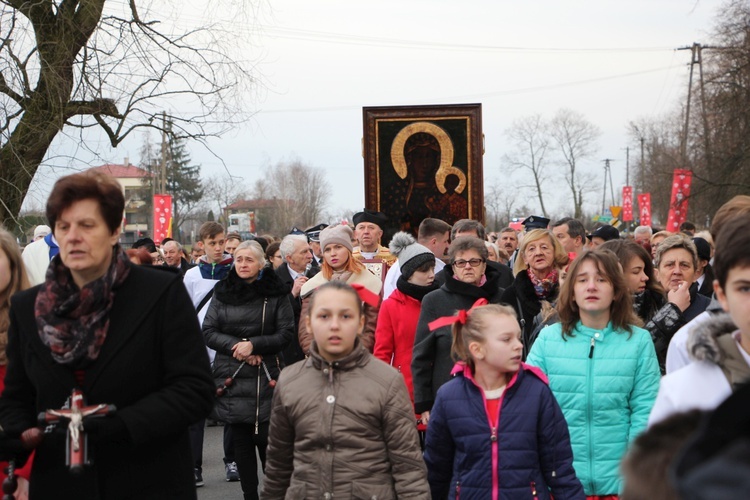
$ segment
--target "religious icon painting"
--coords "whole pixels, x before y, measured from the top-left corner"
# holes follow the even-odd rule
[[[400,230],[416,234],[420,222],[427,217],[437,218],[451,224],[464,217],[484,221],[482,160],[483,152],[483,138],[481,126],[481,103],[453,105],[381,107],[363,107],[366,208],[384,212],[388,218],[388,227],[383,229],[388,237]]]

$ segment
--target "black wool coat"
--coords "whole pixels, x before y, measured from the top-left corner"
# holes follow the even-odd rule
[[[288,263],[284,262],[275,272],[282,282],[288,286],[290,291],[287,295],[293,311],[295,323],[294,338],[284,350],[282,354],[286,365],[288,366],[305,358],[305,354],[300,346],[298,338],[298,328],[301,312],[301,298],[293,296],[291,292],[294,282],[289,271]],[[309,278],[314,277],[320,270],[313,260],[313,265],[308,273]]]
[[[502,303],[511,306],[516,312],[520,325],[522,322],[523,357],[524,361],[532,347],[534,340],[534,333],[536,329],[535,319],[542,309],[542,302],[537,296],[532,282],[526,270],[523,270],[517,274],[513,283],[510,287],[506,289],[502,295]],[[548,300],[551,304],[556,301],[559,291],[559,286],[555,285],[554,289]]]
[[[178,272],[158,267],[132,266],[129,275],[115,293],[107,335],[98,358],[86,370],[81,388],[88,404],[114,404],[118,408],[114,416],[97,419],[98,426],[89,431],[89,452],[95,462],[79,475],[72,475],[65,465],[65,432],[59,430],[46,434],[36,450],[30,481],[30,499],[196,499],[188,426],[208,416],[213,404],[215,387],[211,378],[208,358],[194,309]],[[0,400],[0,424],[10,436],[37,425],[37,413],[61,408],[77,385],[72,369],[55,362],[38,334],[34,312],[34,303],[39,290],[38,286],[16,294],[12,299],[5,389]]]
[[[499,304],[503,290],[497,285],[501,275],[494,269],[488,266],[485,272],[487,280],[481,287],[459,281],[453,277],[453,270],[449,265],[444,268],[446,281],[439,289],[431,292],[424,297],[416,330],[412,360],[412,369],[415,409],[418,414],[431,409],[439,388],[450,379],[454,362],[451,357],[451,348],[453,336],[451,326],[445,326],[430,332],[429,323],[442,317],[455,315],[457,311],[469,309],[480,298],[487,299],[489,303]]]

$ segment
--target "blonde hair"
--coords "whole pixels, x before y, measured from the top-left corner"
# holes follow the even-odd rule
[[[565,268],[569,262],[569,258],[563,247],[551,231],[544,229],[535,229],[526,233],[519,248],[513,270],[513,274],[516,275],[527,268],[527,264],[525,261],[524,256],[526,249],[530,243],[537,241],[545,237],[549,239],[553,248],[553,260],[552,267],[558,269]]]
[[[469,345],[473,342],[484,343],[486,340],[482,331],[491,323],[491,316],[498,315],[503,315],[511,317],[517,325],[517,316],[514,309],[510,306],[495,304],[487,304],[489,305],[480,306],[467,311],[467,316],[465,324],[458,322],[454,323],[452,331],[453,335],[451,354],[454,360],[465,362],[474,372],[474,362],[469,349]]]
[[[354,274],[358,274],[366,270],[364,264],[358,259],[353,257],[352,252],[348,248],[344,247],[347,250],[348,258],[344,271],[350,272]],[[330,280],[335,270],[326,262],[325,258],[322,258],[320,265],[321,272],[327,280]]]
[[[19,291],[29,288],[29,281],[17,242],[11,233],[0,227],[0,248],[5,254],[9,262],[10,272],[10,278],[8,286],[5,290],[0,291],[0,331],[6,331],[9,323],[8,313],[10,306],[10,299],[13,294]]]

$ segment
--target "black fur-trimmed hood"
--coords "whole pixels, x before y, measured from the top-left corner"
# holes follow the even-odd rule
[[[733,333],[737,328],[728,313],[722,312],[717,314],[711,314],[708,319],[703,321],[690,332],[687,342],[687,348],[691,358],[701,361],[704,360],[710,361],[716,364],[721,364],[724,360],[725,354],[719,345],[717,340],[720,336]]]

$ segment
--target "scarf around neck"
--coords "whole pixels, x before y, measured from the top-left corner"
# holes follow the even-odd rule
[[[119,245],[114,245],[111,264],[103,276],[85,285],[80,290],[74,282],[70,270],[63,264],[59,255],[52,260],[46,274],[46,278],[37,295],[35,305],[36,322],[42,342],[50,349],[53,359],[58,363],[70,366],[76,369],[83,368],[98,358],[107,334],[109,323],[109,313],[113,304],[115,292],[128,276],[132,265],[124,252]]]
[[[440,286],[437,282],[433,282],[432,285],[426,286],[422,286],[410,283],[402,276],[400,276],[397,281],[397,289],[406,295],[415,299],[421,302],[426,294],[438,289]]]
[[[541,279],[536,276],[531,269],[527,267],[527,274],[533,285],[537,298],[545,300],[552,295],[559,281],[557,270],[553,268],[547,276]]]

